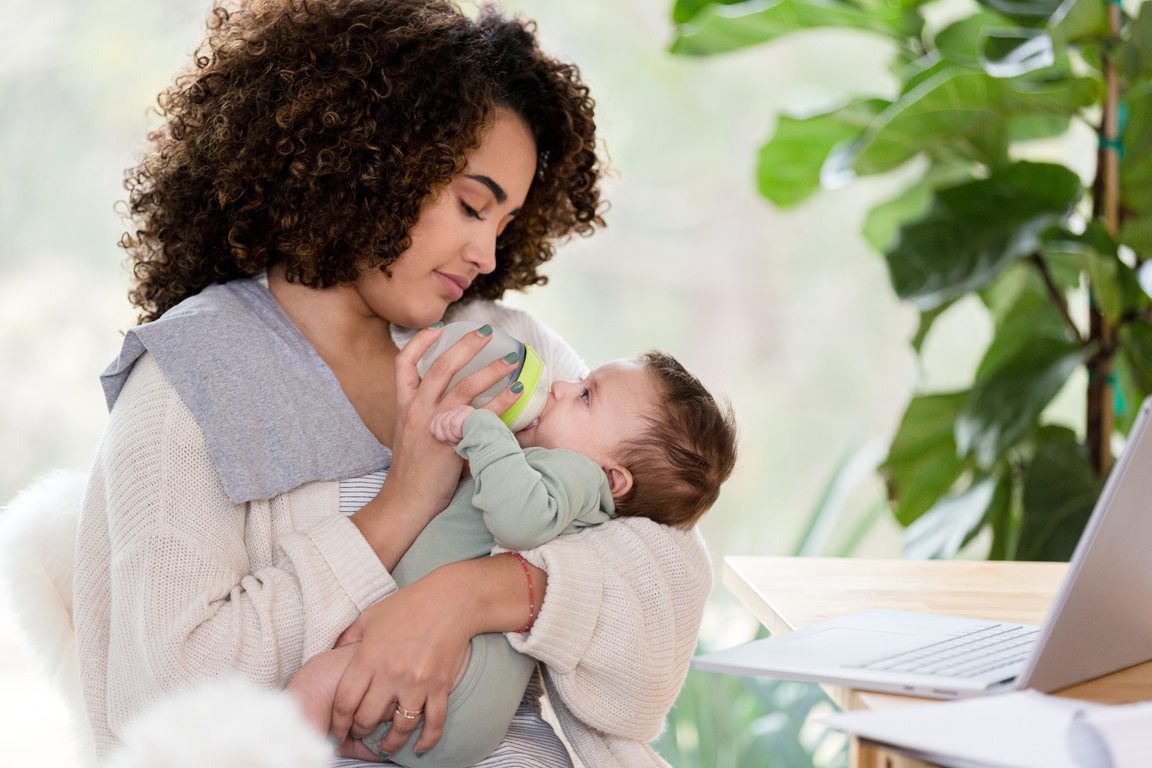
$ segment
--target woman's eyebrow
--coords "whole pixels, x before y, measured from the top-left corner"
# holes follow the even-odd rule
[[[465,177],[476,181],[486,186],[493,194],[498,204],[503,204],[507,199],[507,194],[500,184],[487,175],[476,175],[468,174]]]

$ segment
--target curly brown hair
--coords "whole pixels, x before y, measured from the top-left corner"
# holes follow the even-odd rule
[[[363,269],[387,269],[410,245],[409,233],[426,199],[464,170],[466,153],[476,148],[497,107],[509,108],[527,122],[538,147],[537,173],[522,210],[497,240],[497,269],[474,280],[466,296],[496,299],[508,290],[546,283],[537,268],[553,256],[556,240],[574,234],[589,235],[602,223],[593,103],[576,67],[545,56],[537,46],[534,26],[485,6],[474,21],[447,0],[241,0],[231,8],[217,2],[208,21],[209,33],[189,69],[157,98],[164,126],[148,135],[150,148],[140,165],[126,171],[127,209],[133,225],[119,243],[129,254],[135,280],[129,298],[145,323],[209,285],[252,274],[283,261],[289,279],[317,288],[353,282]]]

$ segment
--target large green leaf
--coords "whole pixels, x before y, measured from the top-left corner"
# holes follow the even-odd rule
[[[1059,7],[1061,0],[977,0],[981,5],[1014,20],[1022,25],[1033,26],[1045,25]]]
[[[924,342],[936,320],[952,306],[954,302],[948,302],[926,311],[920,312],[917,330],[913,337],[910,341],[910,345],[917,353],[921,352]]]
[[[870,123],[890,102],[878,99],[856,101],[831,112],[806,118],[780,117],[773,137],[759,152],[758,180],[760,193],[780,207],[789,207],[802,201],[820,187],[820,171],[830,151],[839,143],[857,138]]]
[[[1064,166],[1019,162],[990,177],[939,190],[928,214],[921,220],[901,228],[898,242],[886,255],[892,284],[898,296],[913,301],[923,312],[989,283],[1005,266],[1040,249],[1042,232],[1068,215],[1081,193],[1079,177]]]
[[[962,493],[942,499],[905,530],[905,557],[911,559],[938,558],[952,558],[988,518],[990,510],[997,498],[997,477],[985,477],[973,483]]]
[[[915,396],[909,404],[888,455],[879,469],[887,481],[897,520],[904,525],[909,525],[946,495],[971,463],[958,457],[954,437],[954,423],[967,398],[967,392]]]
[[[1152,393],[1152,325],[1142,320],[1136,320],[1120,326],[1117,333],[1118,347],[1114,361],[1117,384],[1120,390],[1120,402],[1124,408],[1117,408],[1117,426],[1121,431],[1126,433],[1133,423],[1141,402]]]
[[[1120,236],[1121,242],[1129,247],[1146,259],[1152,257],[1152,214],[1136,217],[1125,220],[1122,226]]]
[[[1046,255],[1059,256],[1068,264],[1075,264],[1079,272],[1088,277],[1093,302],[1111,324],[1116,324],[1126,315],[1143,310],[1149,303],[1149,298],[1140,285],[1135,270],[1118,257],[1117,244],[1100,220],[1092,220],[1081,234],[1073,234],[1066,231],[1046,235],[1043,250]]]
[[[1079,444],[1074,433],[1066,428],[1047,427],[1042,433],[1039,446],[1024,474],[1023,511],[1017,557],[1024,560],[1066,561],[1070,558],[1101,489],[1101,483],[1095,476],[1087,460],[1083,446]]]
[[[878,251],[883,252],[895,244],[901,226],[922,217],[930,208],[937,185],[925,177],[907,187],[894,197],[872,208],[866,216],[862,232],[866,240]]]
[[[1016,23],[993,11],[981,11],[972,15],[964,17],[946,26],[937,33],[933,40],[933,47],[941,57],[953,63],[973,69],[979,69],[984,51],[984,43],[988,33],[993,30],[1014,28]]]
[[[897,167],[923,151],[938,156],[958,155],[980,162],[989,162],[982,146],[973,142],[973,136],[982,136],[1015,118],[1038,116],[1070,116],[1096,101],[1100,82],[1087,77],[1068,77],[1029,82],[997,78],[961,67],[951,67],[937,73],[903,95],[882,113],[863,136],[852,146],[844,150],[849,156],[840,163],[862,174],[882,173]]]
[[[1006,460],[1000,470],[999,480],[993,500],[990,504],[986,520],[992,532],[992,540],[988,554],[988,560],[1006,560],[1015,559],[1019,530],[1019,520],[1021,513],[1020,493],[1017,492],[1020,485],[1016,478],[1016,468]]]
[[[1131,81],[1137,81],[1143,77],[1152,76],[1152,4],[1145,2],[1140,7],[1139,14],[1128,26],[1128,37],[1117,45],[1113,52],[1113,60]]]
[[[748,0],[676,0],[672,12],[673,21],[677,24],[683,24],[690,21],[705,8],[714,5],[738,5]]]
[[[975,379],[978,384],[991,380],[998,371],[1038,340],[1046,339],[1062,342],[1071,341],[1067,325],[1035,268],[1022,264],[982,294],[995,322],[995,335],[978,366]]]
[[[1052,138],[1063,135],[1069,130],[1072,120],[1071,116],[1037,114],[1010,118],[1008,125],[1008,133],[1010,141],[1022,141],[1039,139]]]
[[[1007,449],[1016,443],[1037,424],[1040,414],[1064,384],[1073,371],[1088,359],[1096,347],[1057,339],[1041,338],[1019,350],[1015,356],[1002,358],[1002,363],[974,386],[968,401],[956,422],[956,444],[961,454],[973,456],[980,467],[991,467]]]
[[[1065,45],[1093,40],[1104,40],[1110,36],[1107,7],[1107,0],[1063,0],[1060,6],[1051,16],[1047,24],[1048,32],[1057,45]]]
[[[918,14],[896,5],[885,5],[867,9],[839,0],[774,0],[766,5],[760,1],[733,6],[710,5],[698,10],[690,23],[679,28],[670,50],[675,54],[697,56],[720,54],[767,42],[796,31],[826,27],[850,28],[868,31],[899,39],[918,36],[923,22]]]
[[[987,30],[981,57],[981,63],[985,71],[993,77],[1002,78],[1018,77],[1054,65],[1056,60],[1053,42],[1049,35],[1038,30],[1026,29]]]

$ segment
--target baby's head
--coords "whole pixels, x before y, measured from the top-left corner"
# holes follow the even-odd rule
[[[592,458],[606,473],[619,516],[644,516],[664,524],[687,528],[695,524],[717,499],[721,485],[731,473],[736,459],[736,427],[729,408],[720,406],[703,385],[671,356],[653,350],[639,358],[614,361],[594,370],[580,382],[555,381],[539,421],[516,434],[522,447],[564,448]]]

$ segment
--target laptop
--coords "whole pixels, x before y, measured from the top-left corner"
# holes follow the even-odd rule
[[[1076,548],[1060,590],[1042,626],[890,610],[869,610],[826,621],[797,631],[694,657],[693,669],[834,684],[860,689],[944,699],[974,696],[1016,689],[1050,692],[1152,659],[1152,429],[1149,425],[1152,397],[1143,402],[1126,448],[1112,470]]]

